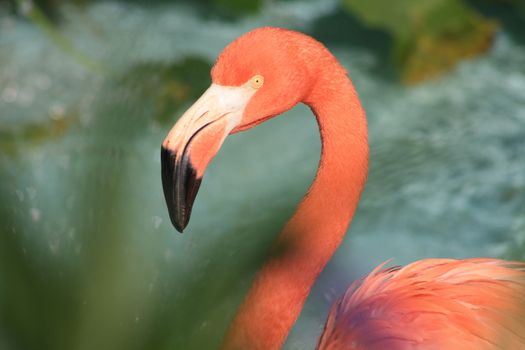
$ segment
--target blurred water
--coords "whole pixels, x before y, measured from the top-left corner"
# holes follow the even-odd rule
[[[32,24],[4,13],[0,15],[0,143],[1,194],[0,215],[0,348],[141,349],[203,349],[216,347],[270,244],[312,180],[321,148],[314,118],[306,107],[300,106],[254,130],[230,137],[207,173],[196,202],[191,223],[184,235],[177,234],[169,223],[160,184],[159,144],[171,125],[155,119],[158,81],[129,73],[139,64],[151,62],[160,66],[195,54],[211,62],[227,43],[245,31],[261,25],[278,25],[314,33],[315,21],[333,11],[336,2],[268,2],[261,14],[231,22],[200,13],[186,4],[159,5],[148,9],[131,5],[104,2],[78,7],[65,6],[61,32],[80,50],[102,63],[100,70],[91,70],[57,47]],[[336,40],[326,43],[348,69],[369,115],[372,172],[349,236],[322,275],[288,341],[286,349],[313,348],[330,305],[352,280],[388,258],[397,264],[427,257],[521,257],[525,239],[525,51],[502,32],[488,56],[462,63],[454,72],[436,81],[410,88],[400,86],[380,67],[385,62],[372,51]]]

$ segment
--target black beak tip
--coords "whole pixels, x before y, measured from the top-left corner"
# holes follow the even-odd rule
[[[175,228],[178,232],[182,234],[186,226],[179,225],[176,221],[172,220],[172,223]]]
[[[202,179],[196,176],[196,171],[189,160],[187,153],[185,151],[179,159],[175,152],[163,146],[161,148],[161,159],[162,181],[164,194],[171,222],[177,231],[182,233],[188,224],[191,214],[192,207]]]

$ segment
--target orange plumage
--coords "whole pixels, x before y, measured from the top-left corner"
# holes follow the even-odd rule
[[[472,259],[462,260],[440,259],[425,259],[403,267],[384,268],[380,266],[362,280],[355,282],[333,306],[318,345],[318,350],[372,350],[389,349],[393,350],[416,349],[501,349],[514,350],[525,349],[525,301],[523,297],[525,289],[525,264],[493,259]]]

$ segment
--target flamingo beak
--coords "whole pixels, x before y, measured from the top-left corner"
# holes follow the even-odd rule
[[[208,90],[181,116],[162,144],[161,149],[162,184],[171,222],[178,231],[182,233],[189,221],[193,204],[206,168],[223,143],[227,135],[240,123],[245,108],[255,91],[247,85],[232,87],[212,84]]]

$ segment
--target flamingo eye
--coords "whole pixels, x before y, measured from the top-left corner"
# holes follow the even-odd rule
[[[250,82],[251,87],[255,89],[259,89],[263,85],[264,81],[264,77],[261,75],[257,75],[253,77]]]

